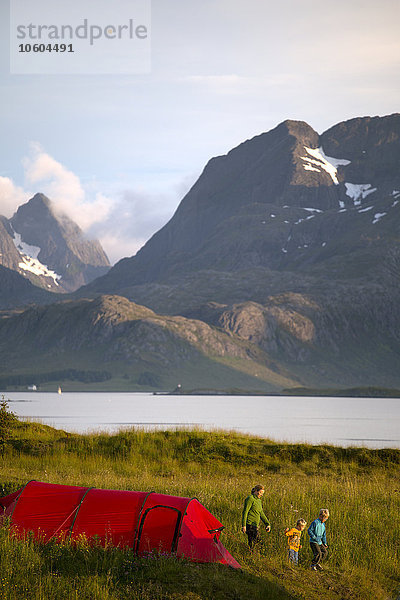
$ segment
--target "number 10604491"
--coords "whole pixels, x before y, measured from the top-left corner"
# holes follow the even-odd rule
[[[36,43],[34,44],[26,43],[24,44],[19,44],[18,49],[19,47],[19,52],[33,52],[37,53],[54,52],[61,52],[59,53],[67,52],[71,53],[74,52],[72,44],[40,44]]]

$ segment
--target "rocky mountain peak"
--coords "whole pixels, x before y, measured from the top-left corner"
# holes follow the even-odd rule
[[[307,122],[297,120],[287,119],[277,126],[277,129],[281,129],[286,128],[287,132],[291,135],[295,137],[300,140],[308,141],[313,141],[317,144],[319,135]]]
[[[48,234],[51,228],[53,235],[76,235],[81,236],[82,232],[78,225],[62,212],[56,210],[55,206],[48,197],[41,193],[37,193],[26,203],[20,206],[10,220],[11,224],[15,230],[23,236],[26,242],[32,244],[40,239],[43,233]]]
[[[105,273],[109,268],[109,261],[98,241],[86,239],[79,226],[66,215],[57,210],[56,205],[42,193],[37,193],[27,202],[19,207],[11,219],[2,218],[0,230],[0,264],[12,269],[31,280],[34,284],[52,291],[71,291]]]
[[[388,144],[393,150],[400,145],[400,113],[394,113],[394,114],[382,117],[370,117],[356,118],[345,121],[333,126],[321,135],[321,140],[325,147],[326,151],[334,154],[338,152],[342,154],[347,154],[350,160],[356,159],[360,154],[377,147],[381,149]]]
[[[35,207],[37,209],[41,207],[42,206],[46,207],[49,211],[50,209],[51,211],[52,203],[49,198],[42,193],[38,192],[25,204]]]
[[[396,113],[385,117],[373,117],[357,118],[337,124],[321,135],[321,143],[328,155],[345,157],[351,162],[346,169],[346,182],[365,184],[370,183],[372,187],[377,187],[389,194],[395,189],[399,189],[400,181],[400,114]]]
[[[197,181],[184,198],[173,217],[134,257],[120,261],[106,277],[95,282],[93,288],[104,293],[117,293],[132,286],[181,281],[186,277],[193,281],[198,274],[208,272],[229,274],[246,272],[248,278],[251,269],[266,268],[275,274],[268,279],[284,282],[283,273],[296,274],[296,278],[315,271],[317,280],[329,272],[334,280],[341,272],[352,278],[378,270],[379,258],[389,241],[396,237],[400,192],[400,157],[399,134],[400,114],[386,117],[363,117],[340,123],[321,135],[304,121],[286,120],[270,131],[245,141],[224,155],[211,159]],[[210,301],[224,302],[230,299],[211,294]],[[253,295],[249,291],[236,299],[251,300]]]

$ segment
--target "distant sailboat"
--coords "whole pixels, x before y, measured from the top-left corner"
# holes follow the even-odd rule
[[[62,391],[60,385],[58,388],[58,394],[62,394]]]

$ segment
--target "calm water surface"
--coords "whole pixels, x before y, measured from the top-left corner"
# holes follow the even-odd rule
[[[10,400],[10,409],[20,417],[28,417],[70,432],[114,431],[132,426],[150,428],[173,428],[185,426],[198,426],[206,429],[223,428],[289,442],[327,443],[344,446],[366,446],[372,448],[394,447],[400,449],[400,399],[354,398],[335,398],[255,396],[184,396],[154,395],[146,393],[78,393],[6,392],[5,396]]]

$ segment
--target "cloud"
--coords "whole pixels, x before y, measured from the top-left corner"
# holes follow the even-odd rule
[[[41,191],[53,201],[56,209],[64,213],[77,223],[85,232],[95,223],[104,221],[112,208],[112,201],[101,193],[96,193],[90,198],[82,185],[79,178],[71,171],[44,151],[38,143],[31,143],[31,154],[23,160],[26,182],[37,191]]]
[[[41,191],[51,199],[56,209],[65,214],[80,226],[89,238],[99,240],[112,263],[125,256],[134,255],[156,229],[163,218],[163,211],[158,215],[159,200],[140,192],[130,190],[123,192],[116,190],[107,195],[98,190],[101,183],[94,181],[86,185],[82,184],[78,176],[44,151],[38,143],[32,143],[30,156],[23,160],[26,183],[37,191]]]
[[[104,220],[91,226],[87,233],[90,237],[99,239],[111,262],[114,263],[121,258],[134,255],[159,229],[165,225],[172,216],[179,202],[190,189],[198,177],[198,172],[184,175],[166,172],[160,179],[159,183],[151,193],[143,190],[150,188],[150,180],[148,186],[138,186],[121,189],[114,188],[111,194],[114,200],[110,212]]]
[[[185,194],[197,178],[196,174],[181,176],[165,173],[166,186],[161,185],[150,193],[143,191],[143,187],[121,189],[121,183],[110,185],[94,180],[84,185],[78,176],[43,150],[39,143],[32,143],[29,155],[23,159],[25,182],[24,188],[16,186],[10,177],[0,177],[0,214],[10,218],[19,206],[25,203],[37,192],[41,192],[50,198],[55,209],[67,216],[79,225],[89,239],[98,239],[109,257],[112,263],[126,256],[133,256],[158,229],[164,225],[172,215],[180,198]],[[105,189],[106,193],[99,189]]]
[[[26,195],[23,189],[15,185],[10,178],[0,176],[0,215],[10,218],[21,204],[26,200]]]
[[[106,219],[94,225],[89,229],[88,234],[100,240],[111,262],[113,263],[123,257],[133,255],[145,244],[147,240],[169,220],[176,206],[176,198],[160,194],[149,194],[133,189],[120,192],[116,194],[112,210]]]

